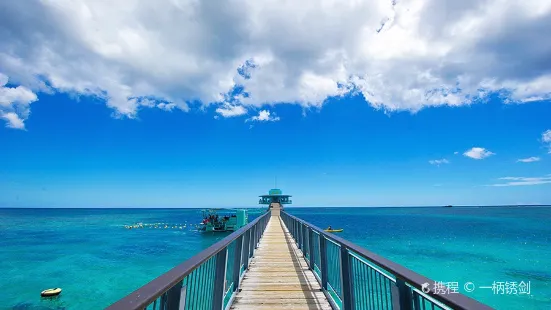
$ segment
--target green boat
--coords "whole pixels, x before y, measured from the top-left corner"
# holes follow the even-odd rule
[[[220,232],[235,231],[244,226],[248,224],[248,215],[246,210],[218,209],[208,209],[202,211],[203,218],[202,222],[198,226],[199,231],[208,232]]]

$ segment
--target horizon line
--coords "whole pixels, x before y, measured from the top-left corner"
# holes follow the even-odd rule
[[[268,207],[250,206],[218,206],[216,207],[0,207],[0,209],[233,209],[237,208],[252,209],[263,209]],[[410,206],[286,206],[283,208],[445,208],[448,206],[437,206],[433,205],[421,206],[416,206],[412,205]],[[457,208],[482,207],[551,207],[551,204],[508,204],[506,205],[453,205],[450,207]]]

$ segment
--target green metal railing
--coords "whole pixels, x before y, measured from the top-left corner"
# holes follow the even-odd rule
[[[422,284],[435,282],[406,268],[334,235],[330,234],[315,226],[285,212],[281,212],[281,218],[306,259],[309,267],[314,273],[333,308],[346,310],[377,309],[421,310],[432,309],[492,309],[477,301],[459,293],[449,294],[437,294],[431,290],[427,293],[422,291]]]
[[[252,222],[162,275],[107,308],[109,310],[126,310],[130,309],[165,310],[185,309],[196,310],[221,310],[229,308],[237,292],[243,276],[248,267],[250,260],[253,256],[270,218],[270,211],[257,218]]]

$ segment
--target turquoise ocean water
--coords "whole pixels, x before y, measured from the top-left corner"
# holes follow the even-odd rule
[[[199,222],[202,213],[196,209],[0,209],[0,298],[0,309],[102,309],[132,291],[222,238],[227,234],[200,234],[194,230],[194,224]],[[436,281],[459,282],[460,292],[500,309],[551,309],[551,208],[509,208],[486,207],[482,208],[288,208],[289,212],[322,227],[345,228],[341,236],[399,263]],[[530,294],[502,295],[479,286],[491,286],[494,281],[530,282]],[[39,291],[53,287],[63,287],[63,293],[57,299],[45,300],[40,298]],[[124,226],[140,222],[146,224],[160,223],[157,228],[128,229]],[[462,287],[465,282],[475,283],[475,291],[466,293]],[[250,219],[258,215],[259,210],[251,210]]]

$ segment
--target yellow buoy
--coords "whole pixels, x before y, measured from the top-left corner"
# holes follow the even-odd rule
[[[62,290],[61,288],[54,288],[50,289],[47,289],[42,291],[41,294],[42,297],[49,297],[56,296],[60,294]]]

